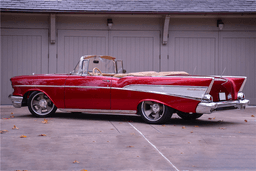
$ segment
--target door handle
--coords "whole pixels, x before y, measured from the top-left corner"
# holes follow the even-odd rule
[[[110,82],[110,80],[101,80],[105,82]]]

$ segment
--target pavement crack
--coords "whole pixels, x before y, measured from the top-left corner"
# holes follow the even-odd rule
[[[110,121],[109,121],[116,130],[117,131],[119,132],[117,133],[121,133],[114,124]]]
[[[162,134],[162,132],[158,130],[158,129],[151,125],[150,126],[156,130],[158,132]]]

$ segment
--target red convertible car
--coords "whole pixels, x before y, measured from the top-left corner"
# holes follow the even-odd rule
[[[18,76],[11,78],[12,86],[14,91],[9,97],[12,101],[14,107],[28,106],[28,107],[33,116],[44,117],[54,114],[57,108],[64,111],[69,112],[104,113],[127,114],[139,114],[146,123],[163,123],[170,119],[173,113],[177,113],[182,118],[188,120],[200,118],[204,114],[209,114],[218,109],[245,108],[249,103],[242,91],[246,81],[246,77],[222,76],[194,76],[182,71],[166,72],[157,72],[153,71],[129,73],[125,73],[122,61],[110,56],[104,56],[89,55],[82,56],[73,71],[68,74],[50,74],[38,75]]]

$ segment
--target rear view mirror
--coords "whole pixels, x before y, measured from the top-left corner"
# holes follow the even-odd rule
[[[99,60],[93,60],[93,63],[98,64],[99,62]]]

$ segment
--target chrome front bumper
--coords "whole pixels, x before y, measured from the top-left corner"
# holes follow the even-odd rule
[[[245,108],[250,102],[249,100],[245,99],[241,100],[229,101],[213,102],[208,102],[210,103],[204,102],[200,102],[197,107],[196,109],[196,113],[205,114],[209,114],[213,112],[215,110],[219,110],[231,107],[238,109],[245,109]]]
[[[17,108],[21,108],[22,104],[23,97],[21,96],[16,96],[10,95],[8,96],[10,100],[11,100],[14,107]]]

